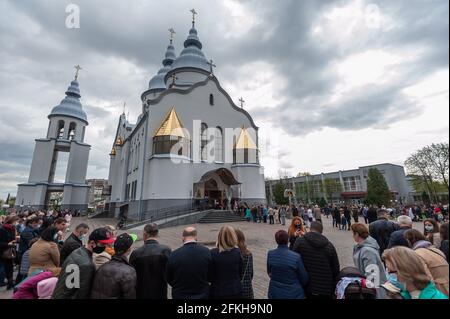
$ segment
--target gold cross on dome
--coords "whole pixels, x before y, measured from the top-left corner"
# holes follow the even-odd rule
[[[215,63],[214,65],[212,58],[209,62],[206,63],[210,66],[210,73],[213,74],[213,67],[216,67]]]
[[[73,67],[76,69],[75,77],[75,80],[77,80],[79,72],[79,70],[83,69],[79,66],[81,65],[77,65]]]

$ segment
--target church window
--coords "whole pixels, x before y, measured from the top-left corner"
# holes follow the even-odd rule
[[[214,104],[214,98],[213,94],[210,94],[209,98],[209,102],[212,107]]]
[[[60,139],[64,138],[64,128],[65,124],[63,120],[59,120],[61,121],[58,121],[58,127],[57,134],[57,138]]]
[[[206,160],[207,158],[207,153],[206,155],[207,149],[208,137],[207,132],[208,126],[206,123],[202,123],[201,126],[201,134],[200,138],[201,142],[201,147],[200,151],[201,151],[200,155],[201,160]]]
[[[223,161],[223,135],[221,127],[216,127],[215,134],[215,145],[214,149],[215,155],[215,160],[220,162]]]
[[[71,122],[69,128],[69,140],[73,140],[75,138],[75,134],[76,124],[75,122]]]

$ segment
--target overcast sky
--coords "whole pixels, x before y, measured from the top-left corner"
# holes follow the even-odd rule
[[[217,78],[237,104],[242,95],[246,107],[260,128],[261,141],[271,140],[266,152],[263,141],[262,160],[266,177],[277,177],[280,169],[293,174],[304,172],[318,173],[386,162],[402,164],[410,153],[428,144],[447,141],[449,137],[449,6],[447,0],[321,1],[288,0],[156,1],[113,1],[109,0],[63,1],[59,0],[13,1],[0,0],[0,199],[17,192],[17,183],[27,181],[36,137],[45,137],[50,110],[60,102],[74,74],[73,65],[82,65],[79,79],[83,105],[89,120],[85,141],[92,145],[87,178],[107,178],[110,148],[124,100],[127,104],[130,121],[135,122],[141,110],[140,94],[147,88],[149,79],[159,70],[168,40],[168,27],[176,30],[174,45],[179,54],[190,27],[190,9],[195,8],[199,12],[196,25],[205,55],[215,61]],[[66,5],[76,3],[80,9],[80,28],[66,28]]]

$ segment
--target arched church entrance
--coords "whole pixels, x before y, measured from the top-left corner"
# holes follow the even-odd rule
[[[200,205],[202,209],[231,209],[232,193],[232,185],[241,185],[235,178],[230,170],[223,168],[219,169],[211,170],[203,175],[199,182],[194,183],[194,191],[196,202]]]

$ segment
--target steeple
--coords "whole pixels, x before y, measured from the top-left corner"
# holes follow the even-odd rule
[[[202,71],[206,71],[209,76],[211,67],[208,62],[204,54],[201,50],[203,45],[199,39],[197,31],[195,27],[195,16],[197,13],[193,8],[191,11],[193,15],[192,26],[190,30],[187,38],[184,42],[184,48],[177,59],[174,61],[172,66],[170,70],[167,74],[166,79],[173,73],[177,73],[179,69],[184,68],[193,68],[198,69]]]
[[[173,63],[176,58],[175,49],[173,45],[173,36],[175,32],[172,27],[168,30],[170,33],[170,41],[165,54],[165,57],[162,62],[163,66],[153,78],[149,82],[149,90],[161,91],[167,89],[164,81],[165,76],[170,69]]]
[[[78,80],[77,80],[80,67],[76,66],[77,71],[76,72],[75,78],[70,84],[66,92],[65,91],[66,96],[60,103],[60,104],[54,107],[51,112],[48,116],[49,119],[55,116],[67,116],[79,119],[83,121],[87,124],[87,116],[82,107],[80,100],[81,97],[80,92]]]

